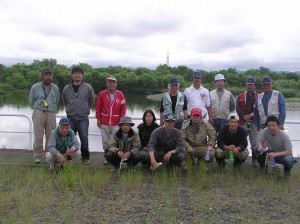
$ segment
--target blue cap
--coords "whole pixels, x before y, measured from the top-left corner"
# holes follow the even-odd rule
[[[164,115],[163,118],[164,121],[175,121],[175,118],[173,113],[168,113]]]
[[[263,77],[261,84],[271,84],[272,82],[272,81],[271,77],[267,76],[265,77]]]
[[[193,74],[193,78],[202,78],[202,75],[200,71],[195,71]]]
[[[252,85],[252,84],[256,85],[256,78],[252,76],[249,76],[246,80],[246,85],[249,85],[247,84]]]
[[[70,124],[69,120],[65,117],[62,117],[59,122],[59,124],[68,125]]]
[[[171,79],[170,77],[169,84],[173,85],[176,84],[178,84],[176,85],[180,84],[177,78],[176,77],[172,77]]]

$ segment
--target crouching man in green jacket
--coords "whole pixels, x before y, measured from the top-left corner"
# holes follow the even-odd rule
[[[202,159],[207,161],[205,162],[212,162],[215,155],[215,151],[214,147],[216,143],[216,132],[213,126],[209,123],[203,120],[202,119],[202,111],[198,108],[193,108],[191,111],[191,116],[190,123],[183,126],[181,130],[181,134],[183,139],[184,148],[186,153],[186,161],[189,161],[189,156],[198,159],[198,163]]]
[[[76,161],[80,159],[81,153],[79,149],[79,143],[74,132],[73,131],[70,127],[70,123],[68,119],[64,117],[60,119],[59,123],[58,128],[53,129],[50,135],[48,143],[48,151],[46,154],[46,161],[48,162],[50,166],[50,170],[53,170],[56,165],[63,165],[69,160],[71,160]]]

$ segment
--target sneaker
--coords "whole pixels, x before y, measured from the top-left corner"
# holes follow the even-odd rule
[[[50,164],[50,169],[51,171],[54,170],[55,166],[55,164],[53,163]]]
[[[90,165],[91,163],[89,159],[83,159],[83,164],[86,165]]]
[[[35,158],[35,163],[38,164],[42,163],[41,162],[41,159],[37,158],[36,160]]]

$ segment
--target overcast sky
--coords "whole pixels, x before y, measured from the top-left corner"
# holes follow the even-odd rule
[[[287,70],[291,71],[300,70],[300,1],[294,0],[196,0],[99,0],[92,1],[72,0],[0,0],[0,64],[9,65],[20,63],[31,63],[34,59],[54,58],[60,63],[68,66],[79,63],[87,63],[95,67],[102,67],[119,65],[132,68],[141,67],[154,68],[159,65],[167,63],[167,52],[169,52],[169,65],[173,67],[184,65],[194,69],[215,70],[231,68],[248,69],[264,66],[274,70]]]

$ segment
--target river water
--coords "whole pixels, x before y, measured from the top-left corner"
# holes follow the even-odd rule
[[[134,128],[140,123],[142,122],[142,116],[145,110],[150,109],[154,111],[157,118],[159,119],[159,103],[145,98],[145,96],[130,95],[126,95],[127,103],[127,115],[135,118],[134,123],[136,124]],[[0,114],[24,114],[31,117],[32,109],[27,105],[28,94],[9,95],[0,97]],[[17,149],[32,149],[32,147],[29,143],[30,137],[29,133],[0,133],[0,148]],[[286,131],[292,140],[293,148],[293,155],[300,158],[300,139],[298,131],[300,130],[300,124],[293,124],[293,120],[300,122],[300,111],[287,111],[287,116],[286,120],[290,123],[285,125]],[[0,116],[0,132],[6,131],[7,132],[29,132],[29,122],[25,117],[5,116]],[[95,110],[94,107],[91,111],[90,118],[89,137],[90,151],[102,151],[102,145],[100,131],[96,124],[95,115]],[[63,105],[59,106],[58,116],[65,116],[65,111]]]

